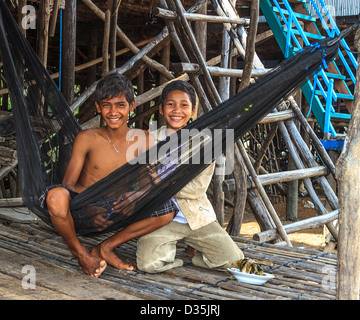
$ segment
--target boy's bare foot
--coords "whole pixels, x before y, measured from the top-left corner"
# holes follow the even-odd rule
[[[105,260],[101,259],[90,254],[88,250],[84,248],[84,250],[80,253],[74,254],[81,268],[84,272],[85,273],[91,276],[96,278],[100,276],[107,266],[107,264]]]
[[[124,261],[119,258],[113,251],[112,249],[107,248],[105,244],[103,243],[102,243],[92,249],[91,254],[96,258],[105,260],[107,263],[118,269],[134,271],[136,269],[134,265],[129,261]]]

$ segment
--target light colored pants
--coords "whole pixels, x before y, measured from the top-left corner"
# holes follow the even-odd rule
[[[196,230],[191,230],[188,224],[182,224],[173,221],[149,234],[143,236],[138,239],[137,252],[137,268],[142,271],[150,273],[162,272],[173,268],[182,266],[184,262],[180,259],[175,259],[176,253],[176,245],[177,241],[181,240],[186,244],[198,251],[192,259],[193,264],[200,267],[214,269],[224,269],[228,267],[231,262],[241,259],[244,257],[242,252],[223,228],[217,222],[213,222],[206,226]]]

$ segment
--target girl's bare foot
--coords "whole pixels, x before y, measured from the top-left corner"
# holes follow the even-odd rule
[[[95,257],[101,260],[104,260],[109,264],[118,269],[134,271],[136,269],[134,265],[129,261],[124,261],[117,256],[113,251],[113,249],[106,248],[106,244],[102,243],[92,249],[91,254]]]

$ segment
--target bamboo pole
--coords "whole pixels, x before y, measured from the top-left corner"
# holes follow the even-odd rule
[[[74,69],[75,67],[75,59],[76,37],[76,0],[68,0],[64,11],[63,44],[63,61],[67,61],[63,66],[63,74],[61,84],[62,92],[65,98],[70,105],[73,101],[74,97],[75,73]]]
[[[333,221],[338,218],[339,210],[335,210],[331,212],[323,215],[322,215],[306,219],[288,224],[283,227],[288,235],[289,234],[297,232],[306,229],[311,229]],[[254,234],[253,239],[260,242],[267,242],[276,239],[279,235],[276,229],[271,229],[258,233]]]
[[[40,2],[40,26],[38,29],[38,55],[40,59],[45,67],[45,69],[47,65],[48,47],[48,36],[49,30],[50,8],[50,0],[45,0]]]
[[[116,68],[116,42],[117,38],[116,31],[118,16],[118,10],[121,3],[121,0],[113,0],[109,1],[109,8],[111,12],[110,23],[109,47],[110,57],[109,66],[109,70],[112,70]]]
[[[303,159],[305,164],[309,167],[314,167],[318,166],[312,154],[304,141],[301,136],[298,129],[293,122],[285,121],[285,124],[290,135],[296,146],[299,151],[299,153]],[[317,182],[324,193],[332,209],[338,209],[338,200],[336,195],[334,191],[325,177],[318,177]]]
[[[49,29],[49,35],[52,37],[54,37],[55,33],[57,18],[59,10],[60,4],[60,0],[54,0],[53,4],[52,13],[50,18]]]
[[[217,16],[202,14],[189,13],[185,12],[184,14],[185,18],[189,21],[196,21],[216,23],[225,23],[238,24],[249,25],[250,23],[250,19],[244,18],[237,18]],[[162,8],[157,7],[154,11],[154,14],[160,18],[173,20],[177,18],[178,16],[176,12]]]
[[[317,151],[329,169],[332,174],[335,175],[335,168],[334,164],[328,154],[326,150],[315,133],[312,128],[306,120],[295,100],[291,95],[288,100],[290,101],[290,106],[296,115],[297,119],[299,120],[301,124],[309,135],[312,140]]]
[[[255,54],[255,46],[257,30],[258,21],[259,13],[259,0],[252,0],[250,10],[250,26],[247,38],[244,65],[244,73],[238,90],[240,91],[246,87],[250,84],[251,76],[251,72],[253,67],[253,63]]]
[[[27,5],[27,0],[19,0],[17,10],[17,15],[18,15],[17,19],[17,23],[20,29],[24,35],[25,38],[26,36],[26,28],[25,30],[22,26],[22,22],[25,17],[26,17],[26,13],[23,13],[23,7]]]
[[[273,173],[258,175],[259,180],[263,186],[277,183],[282,182],[286,182],[308,178],[321,176],[326,175],[328,171],[326,167],[322,166],[318,166],[320,167],[300,169],[296,170],[284,171]],[[254,182],[250,181],[248,188],[249,187],[254,187]]]
[[[242,143],[243,142],[237,142],[237,144],[240,150],[242,156],[247,167],[252,178],[255,183],[256,187],[262,198],[267,208],[268,209],[272,219],[276,226],[282,239],[286,242],[289,247],[292,247],[292,245],[277,214],[270,201],[267,196],[267,195],[258,178],[250,160]]]
[[[105,11],[104,35],[103,33],[102,55],[102,76],[106,75],[109,71],[109,62],[108,58],[109,54],[109,39],[110,35],[111,19],[111,13],[109,9]]]
[[[304,169],[305,167],[302,162],[299,155],[296,151],[294,144],[292,142],[288,132],[283,122],[278,122],[279,128],[285,143],[294,162],[295,166],[299,169]],[[309,178],[303,178],[304,184],[317,210],[322,214],[326,214],[327,212],[324,206],[318,197]],[[332,223],[328,223],[327,226],[329,230],[336,240],[338,237],[337,232]]]
[[[223,184],[225,177],[225,171],[226,159],[224,153],[216,159],[215,166],[215,173],[213,181],[213,196],[214,208],[217,218],[219,222],[222,227],[224,226],[224,205],[225,195],[223,189]],[[223,32],[222,43],[221,61],[220,65],[224,68],[228,68],[229,63],[230,41],[230,36],[225,32]],[[221,77],[219,80],[219,93],[223,102],[229,98],[229,86],[230,82],[228,77]]]

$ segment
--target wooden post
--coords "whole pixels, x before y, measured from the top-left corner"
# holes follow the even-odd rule
[[[200,51],[202,54],[205,60],[206,60],[206,55],[207,35],[207,22],[201,21],[196,21],[195,24],[195,37],[197,41]],[[207,13],[207,3],[206,3],[199,9],[198,13],[206,15]]]
[[[161,52],[161,64],[163,65],[168,69],[170,69],[170,58],[171,48],[170,43],[168,43]],[[162,126],[166,124],[164,117],[159,117],[158,122],[158,127]],[[159,84],[160,85],[161,85],[167,82],[167,79],[161,74],[160,73]]]
[[[97,29],[90,28],[90,35],[88,45],[88,49],[89,59],[92,61],[96,59],[97,57],[97,50],[98,46],[97,43],[98,38]],[[89,86],[97,80],[96,73],[97,75],[96,69],[97,69],[96,65],[94,65],[87,68],[87,86]]]
[[[144,93],[144,72],[141,72],[137,78],[136,80],[137,88],[137,97]],[[137,116],[141,114],[143,111],[143,105],[141,104],[135,108],[135,111]],[[135,122],[135,127],[141,129],[143,129],[143,119],[141,119]]]
[[[54,37],[55,33],[57,18],[59,10],[60,4],[60,0],[54,0],[53,5],[52,13],[51,16],[49,26],[49,35],[52,37]]]
[[[48,35],[50,16],[50,0],[45,0],[40,2],[40,25],[38,29],[38,45],[37,43],[39,57],[45,67],[47,66],[48,44]]]
[[[63,61],[66,61],[63,66],[63,73],[61,83],[62,92],[65,98],[70,105],[73,100],[74,96],[75,74],[76,31],[76,0],[67,0],[64,11],[63,20]]]
[[[298,180],[294,180],[287,183],[286,204],[286,220],[294,221],[297,219],[298,203]],[[292,170],[296,168],[291,155],[289,155],[288,160],[288,170]]]
[[[23,33],[26,38],[26,29],[22,28],[22,23],[23,19],[26,15],[27,14],[22,12],[23,7],[27,5],[27,0],[20,0],[18,5],[17,12],[18,15],[17,22],[20,29]]]
[[[223,188],[223,184],[225,177],[225,169],[226,159],[223,154],[217,158],[216,161],[213,190],[213,196],[214,208],[219,222],[221,226],[223,226],[224,220],[224,203],[225,197]],[[228,68],[229,61],[230,41],[230,37],[227,32],[223,32],[222,43],[221,63],[219,64],[224,68]],[[229,98],[229,77],[221,77],[219,80],[219,93],[223,102]]]
[[[360,185],[359,181],[360,171],[360,163],[359,159],[360,151],[360,68],[358,68],[356,75],[356,85],[352,111],[352,115],[349,127],[349,131],[347,139],[339,159],[336,164],[336,177],[338,181],[339,191],[339,230],[338,253],[337,292],[337,299],[342,300],[359,300],[360,276],[360,200],[359,196],[360,192]],[[360,51],[360,29],[358,29],[355,38],[355,50]],[[358,56],[358,64],[360,60]]]
[[[115,69],[116,67],[116,47],[117,37],[116,32],[118,16],[118,10],[121,3],[121,0],[111,0],[113,1],[109,1],[109,6],[110,4],[111,8],[109,8],[111,12],[110,25],[109,46],[110,58],[109,66],[109,70]]]
[[[109,61],[108,57],[109,47],[109,39],[111,32],[110,28],[111,26],[111,13],[109,9],[105,11],[104,35],[103,33],[102,55],[103,58],[102,63],[102,76],[106,75],[109,71]]]

